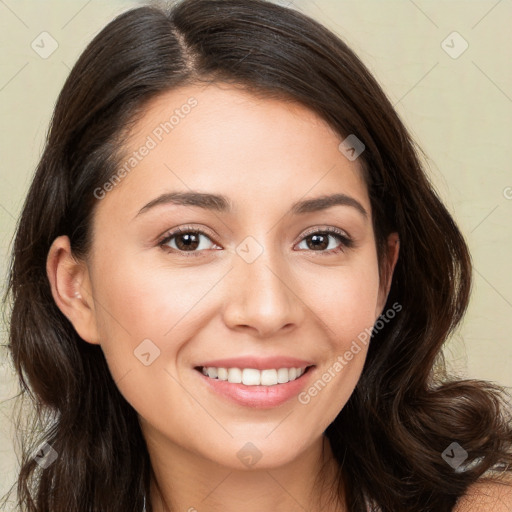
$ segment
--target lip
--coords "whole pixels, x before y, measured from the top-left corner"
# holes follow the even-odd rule
[[[238,368],[242,369],[247,368],[251,368],[261,370],[269,369],[290,368],[294,367],[301,368],[308,366],[314,366],[313,362],[286,356],[277,356],[264,358],[253,356],[245,356],[247,357],[228,358],[224,359],[212,360],[200,363],[196,367]]]
[[[298,395],[308,384],[315,369],[314,365],[308,366],[304,374],[294,380],[287,383],[270,386],[257,385],[253,386],[249,386],[211,378],[204,375],[197,367],[193,370],[209,389],[216,395],[228,400],[232,403],[246,407],[261,409],[268,409],[280,406]],[[209,366],[216,366],[221,361],[216,361]],[[250,368],[250,366],[242,366],[242,368]],[[298,366],[303,367],[302,363]],[[229,367],[238,367],[235,365]],[[268,369],[268,367],[261,369]]]

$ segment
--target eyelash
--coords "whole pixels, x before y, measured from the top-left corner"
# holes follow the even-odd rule
[[[217,245],[210,235],[204,231],[193,227],[186,226],[178,228],[171,232],[167,233],[163,239],[158,242],[158,246],[169,253],[178,253],[187,257],[194,257],[201,256],[201,251],[183,251],[165,246],[174,238],[183,234],[193,234],[204,235]],[[306,232],[301,239],[299,243],[311,236],[316,234],[333,235],[341,242],[340,246],[335,249],[332,249],[328,251],[317,251],[309,250],[309,252],[318,252],[322,255],[330,255],[340,253],[355,246],[354,241],[350,238],[342,231],[336,228],[329,227],[324,229],[316,229]]]

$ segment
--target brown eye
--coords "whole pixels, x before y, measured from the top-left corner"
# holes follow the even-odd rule
[[[329,244],[329,239],[330,235],[324,234],[314,234],[306,238],[308,248],[314,249],[326,250]]]
[[[308,249],[314,252],[319,252],[327,254],[342,252],[344,249],[353,247],[353,241],[341,231],[333,228],[330,228],[325,230],[313,232],[306,235],[300,243],[306,245],[305,249]],[[337,244],[332,240],[338,240],[338,244]]]
[[[197,249],[200,243],[200,236],[198,233],[194,233],[190,232],[191,233],[187,233],[176,235],[172,238],[176,238],[176,245],[179,250],[185,250],[183,251],[193,250]]]
[[[197,253],[207,249],[215,248],[215,245],[207,234],[198,230],[184,229],[180,228],[168,234],[159,244],[159,246],[165,249],[170,249],[170,252],[193,253]]]

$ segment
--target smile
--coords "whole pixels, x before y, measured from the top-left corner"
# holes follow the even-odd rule
[[[201,366],[195,367],[195,372],[206,387],[207,391],[220,398],[236,405],[256,409],[267,409],[274,408],[289,402],[308,386],[315,373],[315,365],[300,367],[292,367],[268,368],[264,369],[208,366]]]
[[[261,370],[252,368],[245,368],[201,367],[202,373],[211,379],[216,379],[234,384],[242,384],[248,386],[273,386],[290,382],[295,380],[305,373],[308,367],[296,368],[294,367],[290,368],[268,369]]]

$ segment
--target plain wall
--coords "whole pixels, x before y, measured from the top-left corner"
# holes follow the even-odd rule
[[[512,242],[512,79],[511,2],[484,1],[356,0],[296,0],[292,5],[322,22],[339,35],[353,48],[378,79],[416,140],[428,156],[428,168],[431,178],[468,241],[474,264],[474,285],[470,307],[461,328],[446,346],[447,362],[462,377],[491,380],[512,387],[512,271],[511,264]],[[117,14],[142,2],[67,0],[6,0],[0,3],[0,37],[2,52],[0,63],[0,269],[4,286],[13,232],[38,159],[56,98],[72,66],[89,41]],[[15,381],[6,350],[2,347],[0,363],[0,495],[14,482],[16,463],[12,439],[15,429],[11,421]],[[43,52],[40,33],[46,31],[56,40],[58,47],[48,58],[43,58],[30,47],[34,39]],[[6,343],[6,326],[1,324],[1,340]],[[469,48],[454,59],[467,43]],[[48,38],[43,48],[50,48]]]

